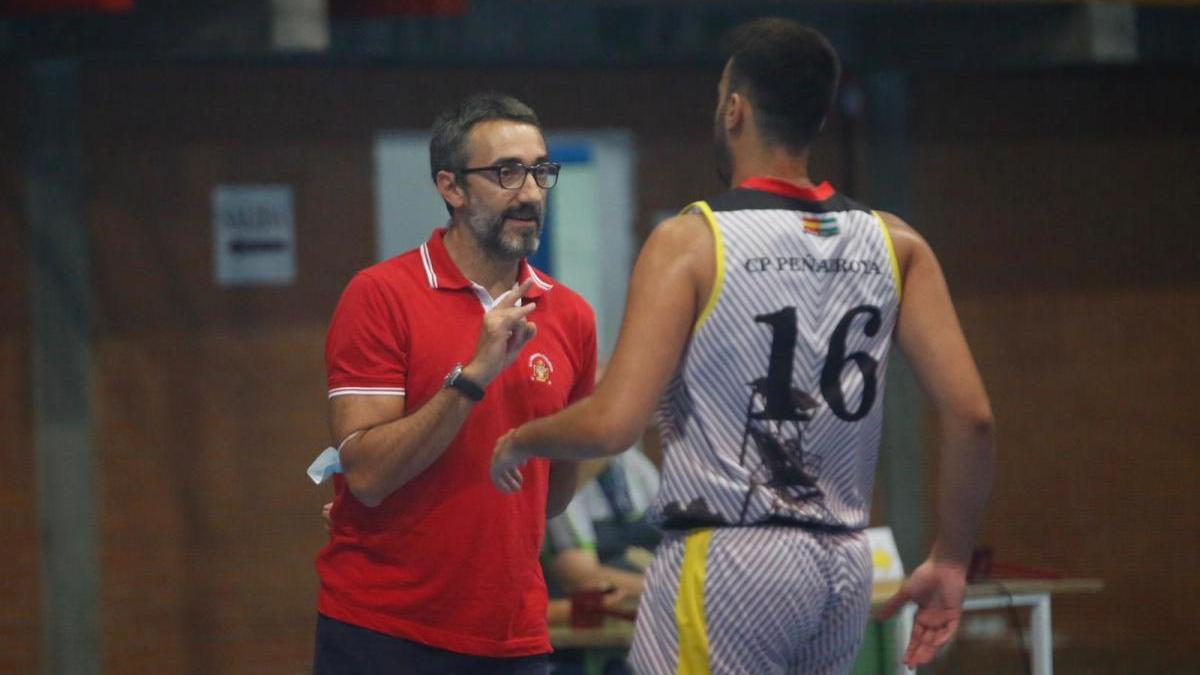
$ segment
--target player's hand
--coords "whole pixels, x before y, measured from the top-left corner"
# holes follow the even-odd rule
[[[517,307],[517,303],[531,287],[533,282],[531,278],[504,293],[492,309],[485,314],[475,354],[472,360],[464,369],[467,376],[485,387],[505,368],[512,363],[525,345],[536,333],[536,325],[525,318],[536,308],[536,303],[527,303]]]
[[[502,492],[511,494],[520,491],[523,481],[523,476],[521,468],[529,458],[518,451],[514,442],[515,430],[511,430],[498,439],[494,452],[490,473],[493,484]]]
[[[912,669],[930,662],[939,649],[948,643],[956,631],[959,623],[966,584],[966,568],[960,564],[930,559],[916,568],[897,593],[886,604],[877,615],[878,620],[886,620],[910,600],[918,606],[908,647],[903,657],[905,665]]]

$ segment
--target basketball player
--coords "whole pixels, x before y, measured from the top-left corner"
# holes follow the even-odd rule
[[[618,453],[633,443],[657,403],[665,450],[662,486],[649,515],[668,531],[649,572],[629,661],[638,673],[841,674],[851,669],[869,611],[872,565],[865,536],[881,430],[886,362],[893,337],[898,341],[942,420],[942,460],[937,535],[930,552],[884,611],[889,614],[911,599],[919,608],[905,662],[911,667],[928,662],[958,627],[969,559],[991,481],[993,434],[989,401],[961,330],[938,262],[925,240],[897,217],[872,210],[809,178],[807,151],[829,112],[839,73],[838,57],[823,35],[789,20],[760,19],[736,29],[719,87],[715,126],[718,169],[733,189],[692,205],[654,230],[635,265],[623,328],[609,369],[593,395],[555,415],[527,423],[499,439],[492,467],[493,482],[505,492],[521,489],[521,464],[532,457],[574,459]]]

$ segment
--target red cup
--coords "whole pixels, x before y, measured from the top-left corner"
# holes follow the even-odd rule
[[[570,594],[570,610],[569,621],[571,626],[575,628],[591,628],[600,627],[603,623],[605,613],[604,600],[607,592],[603,590],[579,590]]]

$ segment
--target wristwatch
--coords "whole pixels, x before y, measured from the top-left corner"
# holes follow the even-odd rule
[[[456,389],[469,399],[476,402],[480,401],[484,396],[484,389],[477,383],[463,375],[463,364],[457,362],[452,370],[446,375],[443,383],[443,387],[449,389]]]

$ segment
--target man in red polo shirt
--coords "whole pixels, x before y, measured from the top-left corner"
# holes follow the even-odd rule
[[[529,265],[524,258],[538,247],[547,190],[554,186],[560,166],[550,162],[537,117],[528,106],[510,97],[484,93],[467,99],[437,117],[430,146],[432,178],[451,215],[449,226],[415,249],[361,271],[349,283],[333,316],[326,349],[332,439],[339,445],[343,474],[336,475],[330,541],[316,559],[321,583],[314,672],[323,675],[346,673],[545,673],[547,666],[546,590],[538,562],[547,514],[562,511],[576,488],[574,462],[530,462],[521,494],[504,495],[491,486],[488,471],[492,448],[502,432],[558,410],[590,393],[596,366],[595,321],[584,299]]]

